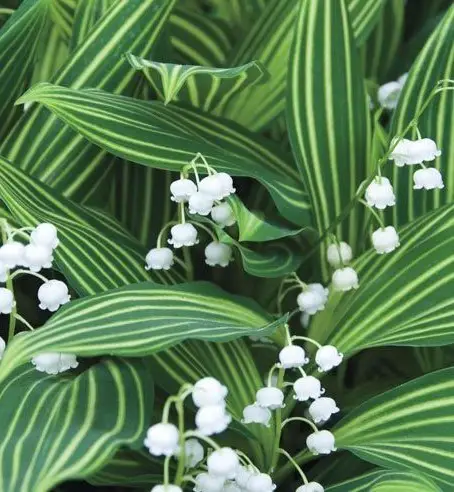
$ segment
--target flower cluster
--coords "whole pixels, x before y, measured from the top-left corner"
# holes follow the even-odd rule
[[[183,460],[183,468],[187,470],[185,476],[177,480],[178,484],[162,484],[154,487],[152,491],[182,491],[181,481],[191,479],[195,492],[272,492],[276,487],[269,475],[259,471],[243,452],[227,447],[220,447],[209,436],[220,433],[227,429],[231,421],[231,417],[226,410],[227,388],[214,378],[205,376],[194,384],[183,386],[178,396],[169,398],[164,408],[163,420],[148,429],[144,444],[152,455],[157,456],[174,457],[179,460]],[[195,430],[187,431],[168,422],[168,412],[171,401],[175,403],[178,412],[183,412],[183,400],[190,395],[198,410],[195,417]],[[211,449],[207,454],[202,443],[206,443]],[[168,459],[164,465],[168,467]]]
[[[54,249],[58,248],[59,242],[57,228],[51,223],[42,223],[35,227],[25,227],[18,229],[13,229],[4,219],[1,223],[3,243],[0,249],[0,283],[6,283],[6,287],[0,287],[0,313],[10,315],[13,321],[10,325],[10,337],[14,336],[14,330],[16,319],[26,325],[30,329],[34,328],[22,317],[18,315],[13,286],[13,280],[20,275],[29,275],[39,278],[43,283],[39,288],[37,294],[40,309],[55,312],[61,306],[69,302],[70,298],[68,287],[64,282],[54,279],[49,280],[38,272],[44,269],[52,267]],[[60,353],[41,353],[32,358],[32,362],[38,371],[55,374],[77,367],[78,363],[75,355]],[[0,360],[6,348],[5,341],[0,336]],[[24,242],[18,241],[17,236],[25,240]]]
[[[217,172],[210,168],[200,153],[190,164],[196,176],[197,183],[188,178],[183,170],[181,178],[170,184],[171,200],[179,204],[180,222],[166,225],[158,238],[157,245],[149,251],[146,257],[146,269],[161,270],[169,270],[174,264],[176,258],[171,248],[161,246],[161,234],[171,224],[170,237],[167,242],[175,249],[193,246],[199,243],[198,231],[193,222],[186,222],[186,211],[189,215],[210,216],[217,227],[223,228],[233,225],[236,221],[232,208],[228,203],[222,200],[235,193],[232,177],[224,172]],[[209,233],[214,240],[205,247],[205,261],[207,265],[226,267],[232,259],[232,249],[229,245],[219,242],[211,230],[199,223],[198,225]],[[195,162],[198,157],[203,158],[208,175],[200,180]]]

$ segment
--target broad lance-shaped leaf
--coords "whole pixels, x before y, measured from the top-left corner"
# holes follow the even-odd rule
[[[377,465],[396,470],[411,470],[428,476],[438,483],[444,492],[454,491],[454,470],[452,466],[454,455],[454,418],[452,410],[454,403],[454,367],[428,374],[390,390],[362,404],[337,424],[333,431],[336,438],[336,447],[349,450],[363,459]]]
[[[145,270],[145,261],[146,249],[142,246],[120,226],[116,220],[108,215],[85,208],[59,195],[52,189],[29,176],[0,157],[0,180],[1,198],[16,220],[23,226],[31,226],[43,222],[52,222],[58,229],[60,244],[54,254],[57,266],[67,278],[71,286],[81,295],[93,294],[100,291],[150,279],[150,275]],[[152,278],[161,281],[175,281],[174,278],[183,278],[173,274],[161,274],[154,272]]]
[[[444,492],[432,480],[413,471],[409,472],[396,472],[384,470],[379,470],[367,473],[363,475],[328,487],[325,492],[411,492]]]
[[[91,31],[85,41],[79,45],[52,80],[53,82],[76,88],[85,87],[99,88],[125,94],[132,94],[135,86],[135,74],[123,57],[125,52],[132,51],[141,56],[147,56],[154,47],[177,0],[117,0]],[[21,168],[40,180],[52,184],[53,188],[81,203],[92,193],[93,185],[103,179],[106,171],[103,159],[107,155],[96,146],[88,145],[86,140],[67,127],[62,126],[61,122],[42,107],[36,107],[22,117],[0,146],[0,153]],[[102,195],[97,202],[104,204]]]
[[[105,359],[77,376],[73,371],[68,377],[49,376],[39,372],[29,363],[16,368],[0,385],[0,413],[2,424],[0,428],[0,490],[11,492],[48,492],[58,484],[71,479],[80,479],[88,477],[102,467],[122,444],[137,448],[142,446],[145,428],[150,424],[153,405],[153,385],[148,364],[141,359],[116,359]]]
[[[419,119],[418,127],[423,137],[433,138],[443,153],[429,165],[438,168],[443,176],[445,188],[432,190],[428,194],[420,190],[413,190],[413,172],[389,165],[386,171],[391,178],[399,200],[391,212],[393,225],[404,224],[426,212],[452,202],[454,198],[454,143],[452,137],[454,129],[454,91],[446,90],[436,96]],[[393,118],[390,133],[391,137],[402,131],[415,116],[439,80],[454,79],[454,29],[452,28],[454,20],[454,4],[447,12],[415,61],[411,69]],[[416,130],[408,138],[417,138]]]
[[[20,112],[14,106],[14,102],[24,89],[33,71],[37,49],[39,45],[40,37],[46,29],[47,18],[50,2],[46,0],[25,0],[9,19],[0,31],[0,142]]]
[[[198,153],[202,153],[212,167],[219,171],[224,171],[236,176],[250,176],[261,182],[270,192],[281,214],[296,224],[308,224],[310,220],[307,201],[298,173],[286,158],[282,158],[266,140],[256,136],[233,124],[198,111],[155,102],[147,102],[94,90],[75,90],[44,83],[34,87],[19,99],[18,104],[33,101],[43,104],[66,123],[92,142],[120,157],[153,167],[180,172]]]
[[[263,82],[266,75],[266,71],[260,62],[254,61],[240,66],[228,68],[221,68],[164,63],[147,60],[128,53],[126,58],[133,68],[144,73],[147,79],[160,97],[166,104],[173,100],[188,101],[206,111],[216,107],[221,107],[228,103],[229,98],[244,87]],[[194,104],[197,100],[198,104]]]
[[[439,346],[454,343],[454,300],[452,295],[454,288],[454,203],[421,217],[399,231],[400,247],[388,255],[379,255],[371,249],[352,264],[358,273],[360,285],[357,290],[346,293],[332,293],[325,311],[315,316],[310,328],[310,334],[319,341],[332,343],[348,355],[366,348],[390,345],[423,346]]]
[[[287,121],[290,140],[296,161],[310,193],[316,228],[321,233],[327,229],[350,201],[366,174],[366,164],[369,156],[370,124],[361,66],[350,23],[346,0],[331,2],[314,2],[310,0],[300,0],[294,39],[289,58]],[[339,226],[336,233],[351,245],[356,245],[360,222],[358,208],[350,214],[343,227]]]
[[[285,321],[285,317],[275,321],[253,301],[229,294],[207,282],[199,282],[167,286],[144,282],[104,292],[100,294],[76,300],[64,306],[40,329],[14,339],[9,345],[0,368],[0,380],[20,363],[30,359],[35,353],[53,351],[75,353],[82,356],[113,355],[141,357],[168,348],[186,339],[200,339],[210,341],[226,341],[253,334],[260,336],[270,334]]]
[[[269,0],[261,15],[253,24],[247,35],[229,59],[226,65],[231,66],[243,64],[252,60],[260,60],[270,74],[270,79],[268,83],[245,90],[235,96],[226,108],[222,111],[222,115],[240,123],[252,130],[256,131],[268,126],[278,115],[284,112],[286,103],[286,89],[288,73],[288,61],[291,43],[293,38],[298,2],[294,0]],[[350,15],[355,43],[358,47],[366,40],[369,33],[379,18],[381,9],[386,0],[348,0],[347,5]],[[337,4],[338,2],[321,2],[308,0],[309,3],[320,6],[327,4]],[[337,25],[340,19],[333,19],[332,27]],[[362,72],[359,68],[356,77]],[[337,92],[336,97],[341,97]]]

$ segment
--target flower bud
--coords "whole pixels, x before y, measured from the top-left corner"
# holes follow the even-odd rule
[[[299,401],[306,401],[310,399],[316,399],[320,397],[325,391],[321,386],[321,384],[319,380],[313,376],[304,376],[299,378],[294,382],[293,387],[295,393],[294,398]]]
[[[194,492],[222,492],[223,487],[225,483],[225,478],[213,476],[207,473],[199,473],[195,478],[195,483]]]
[[[253,469],[251,465],[246,466],[240,465],[237,471],[236,479],[235,479],[237,484],[243,489],[247,489],[247,484],[249,480],[253,475],[257,474],[255,470]]]
[[[184,246],[192,246],[198,243],[199,241],[197,238],[197,229],[193,225],[188,223],[178,224],[171,228],[171,239],[168,240],[168,243],[174,246],[174,248],[180,248]]]
[[[185,441],[185,452],[186,468],[194,468],[203,460],[204,456],[204,449],[197,439],[189,439]]]
[[[197,188],[196,184],[192,181],[188,179],[180,179],[171,183],[170,187],[170,191],[172,195],[171,200],[177,203],[183,203],[187,202],[192,195],[197,192]]]
[[[183,491],[180,486],[169,484],[165,485],[163,484],[161,485],[155,485],[151,490],[151,492],[183,492]]]
[[[399,238],[398,234],[393,226],[386,226],[388,227],[378,229],[372,233],[372,243],[377,253],[382,254],[389,253],[393,251],[400,245]]]
[[[352,259],[353,255],[351,247],[345,242],[342,241],[337,244],[330,244],[327,249],[327,261],[332,267],[337,268],[343,263],[345,265],[349,263]]]
[[[149,450],[150,454],[157,456],[163,455],[166,456],[170,456],[178,452],[179,448],[179,432],[177,427],[172,424],[161,422],[150,427],[147,432],[147,436],[144,440],[144,444]]]
[[[435,168],[424,168],[416,171],[413,175],[414,184],[413,189],[424,189],[428,190],[437,189],[443,189],[444,187],[443,178],[440,172]]]
[[[327,397],[322,397],[312,402],[309,407],[308,411],[311,417],[315,423],[325,422],[335,413],[339,413],[339,408],[338,408],[334,399]]]
[[[224,184],[222,178],[219,177],[219,174],[213,174],[202,179],[199,184],[199,191],[205,194],[210,197],[213,201],[216,200],[221,200],[224,196]]]
[[[329,454],[332,452],[338,450],[335,446],[335,437],[330,431],[326,430],[322,430],[313,433],[308,436],[306,440],[306,444],[308,448],[312,453],[316,455],[321,454]]]
[[[393,188],[388,178],[380,176],[376,176],[366,189],[365,196],[368,205],[375,208],[382,210],[387,207],[394,206],[396,202],[394,193]]]
[[[0,247],[0,262],[8,269],[12,269],[18,266],[22,266],[24,262],[24,246],[22,243],[15,241],[11,241],[4,244]]]
[[[260,474],[255,474],[248,480],[247,485],[247,492],[271,492],[275,490],[276,486],[269,475],[264,473],[258,473]]]
[[[218,265],[222,267],[227,267],[232,258],[232,248],[228,245],[217,241],[213,241],[207,245],[205,249],[205,263],[213,267]]]
[[[297,488],[295,492],[324,492],[325,488],[317,482],[310,482]]]
[[[380,86],[378,92],[377,97],[380,104],[383,108],[390,110],[395,109],[397,105],[400,94],[402,90],[402,85],[396,81],[392,81]]]
[[[203,435],[208,436],[221,433],[225,431],[231,422],[231,416],[226,411],[224,403],[219,405],[214,405],[201,407],[196,414],[195,420],[198,431]]]
[[[55,312],[60,306],[65,304],[70,301],[70,297],[67,286],[64,282],[57,280],[49,280],[41,285],[39,289],[37,294],[40,302],[39,307],[43,310],[47,309],[52,312]]]
[[[395,164],[400,167],[408,165],[420,164],[425,161],[431,161],[441,155],[441,150],[438,149],[436,143],[430,139],[425,138],[423,139],[419,139],[414,141],[406,139],[401,139],[395,146],[390,155],[390,160],[394,160]]]
[[[359,285],[358,277],[356,272],[353,268],[349,267],[339,269],[335,270],[332,277],[332,281],[334,289],[340,291],[348,291],[352,289],[357,289]]]
[[[222,228],[230,226],[235,224],[236,220],[235,216],[231,207],[228,203],[221,203],[221,204],[214,206],[211,211],[211,217],[216,224]]]
[[[284,369],[296,368],[301,367],[306,364],[310,360],[305,356],[305,352],[303,348],[297,345],[289,345],[280,350],[279,355],[280,367]]]
[[[46,248],[51,250],[56,248],[59,244],[59,240],[57,236],[57,228],[53,224],[47,223],[40,223],[31,233],[30,238],[30,242],[35,245],[42,246]]]
[[[240,465],[239,459],[237,453],[232,449],[228,447],[223,447],[211,453],[207,460],[208,473],[213,476],[228,479],[234,479],[237,473],[237,471]]]
[[[28,244],[24,249],[24,265],[28,267],[32,272],[39,272],[43,268],[51,268],[53,259],[52,253],[52,249],[42,246],[43,245]]]
[[[237,191],[236,190],[233,186],[233,181],[232,177],[228,174],[224,172],[219,172],[221,173],[217,173],[217,178],[221,181],[223,189],[223,194],[222,198],[226,198],[228,196],[235,193]]]
[[[52,352],[45,352],[37,355],[32,358],[31,362],[39,372],[44,372],[53,375],[64,372],[73,368],[77,368],[79,364],[75,355],[71,354]]]
[[[192,397],[194,404],[198,407],[217,405],[221,404],[224,405],[224,401],[228,393],[227,387],[223,385],[216,379],[212,377],[206,377],[197,381],[194,386],[192,392]]]
[[[338,352],[337,348],[331,345],[327,345],[319,348],[316,353],[315,357],[315,361],[318,366],[318,370],[321,372],[327,372],[341,364],[343,358],[343,354]]]
[[[9,289],[5,288],[1,287],[3,288],[0,288],[0,313],[5,314],[10,314],[12,311],[16,303],[15,302],[13,294]]]
[[[284,400],[284,395],[282,391],[278,388],[274,387],[266,387],[258,390],[256,394],[256,401],[259,406],[265,408],[272,410],[285,407]]]
[[[264,425],[269,428],[269,424],[272,414],[268,408],[264,408],[255,404],[246,406],[243,410],[243,416],[242,423],[246,424],[250,424],[255,423]]]
[[[152,269],[155,270],[169,270],[173,266],[174,262],[174,255],[172,250],[165,247],[159,248],[152,248],[147,254],[145,259],[146,263],[145,269],[148,270]]]
[[[318,291],[312,290],[307,289],[299,294],[297,298],[297,303],[299,307],[300,311],[305,312],[310,315],[312,315],[319,311],[323,310],[325,308],[326,298],[322,296]]]
[[[194,214],[198,214],[204,216],[209,215],[213,207],[213,201],[212,197],[201,192],[195,192],[189,199],[189,213]]]

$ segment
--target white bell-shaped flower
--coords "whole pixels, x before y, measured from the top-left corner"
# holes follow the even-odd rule
[[[192,246],[199,243],[197,236],[197,230],[192,224],[188,223],[180,224],[171,227],[171,239],[168,240],[168,243],[174,246],[174,248],[180,248],[184,246]]]
[[[350,246],[344,241],[340,241],[339,244],[330,244],[327,249],[327,260],[330,265],[335,268],[339,268],[342,264],[346,265],[352,260],[353,256],[352,250]]]
[[[406,139],[401,139],[390,154],[390,159],[394,161],[397,166],[401,167],[405,165],[411,165],[420,164],[425,161],[431,161],[441,155],[441,150],[438,149],[436,144],[433,140],[426,138],[420,139],[414,141]]]
[[[222,492],[223,487],[225,483],[225,478],[213,476],[204,472],[199,474],[195,478],[195,483],[194,492]]]
[[[272,416],[271,411],[267,408],[254,404],[246,406],[243,410],[243,416],[242,423],[247,424],[257,423],[269,427],[269,423]]]
[[[324,492],[324,490],[325,490],[323,486],[317,482],[310,482],[297,488],[295,492]]]
[[[70,301],[70,297],[67,285],[63,282],[58,280],[49,280],[41,285],[39,289],[37,294],[40,302],[39,307],[43,310],[47,309],[52,312],[55,312],[60,306],[65,304]]]
[[[327,296],[324,289],[320,284],[310,284],[315,285],[322,287],[322,289],[314,288],[309,287],[298,295],[297,299],[297,303],[299,307],[300,311],[305,312],[310,315],[312,315],[319,311],[323,310],[327,301]]]
[[[212,452],[207,459],[207,463],[208,473],[213,476],[220,477],[226,479],[235,479],[240,463],[237,453],[232,449],[228,447],[223,447]]]
[[[152,248],[147,254],[145,259],[146,263],[145,269],[148,270],[152,269],[155,270],[169,270],[173,266],[174,262],[174,256],[173,252],[170,248],[164,247],[157,248]]]
[[[198,214],[204,216],[209,215],[213,207],[213,198],[206,194],[201,192],[197,192],[190,196],[189,203],[189,213],[194,214]]]
[[[192,398],[195,405],[200,408],[200,407],[225,404],[225,399],[228,393],[227,387],[223,385],[216,379],[212,377],[205,377],[195,382],[192,392]]]
[[[222,178],[217,172],[216,174],[210,175],[206,177],[201,180],[198,187],[199,191],[205,194],[210,197],[213,201],[216,200],[221,200],[224,196],[224,184]]]
[[[335,346],[330,345],[326,345],[319,348],[316,353],[315,357],[315,361],[318,366],[318,370],[321,372],[327,372],[341,364],[343,358],[343,354],[339,352]]]
[[[423,168],[416,171],[413,175],[414,184],[413,189],[424,189],[428,190],[437,189],[443,189],[444,187],[443,178],[439,170],[435,168]]]
[[[157,456],[171,456],[177,453],[179,449],[179,430],[175,425],[168,423],[161,422],[152,426],[148,429],[146,438],[144,440],[144,444],[152,455]]]
[[[380,104],[383,108],[391,110],[396,108],[403,86],[397,81],[393,81],[385,84],[379,87],[377,97]]]
[[[0,282],[6,282],[8,275],[8,268],[4,263],[0,261]]]
[[[385,177],[380,176],[376,176],[366,189],[365,196],[368,205],[375,208],[382,210],[387,207],[394,206],[396,202],[394,193],[393,188],[389,179]]]
[[[177,203],[183,203],[187,202],[192,195],[197,192],[197,188],[196,184],[192,181],[188,179],[179,179],[171,183],[170,187],[170,191],[172,195],[171,200]]]
[[[217,178],[221,181],[223,189],[223,194],[222,198],[225,198],[230,195],[235,193],[237,191],[236,190],[233,185],[233,180],[231,176],[227,173],[223,172],[219,172],[221,173],[217,173]]]
[[[183,492],[183,490],[179,486],[171,484],[164,484],[160,485],[155,485],[151,490],[151,492]]]
[[[77,368],[79,364],[75,355],[71,354],[54,352],[44,352],[46,353],[41,353],[33,357],[31,361],[38,371],[53,375],[67,371],[71,369]]]
[[[321,384],[319,380],[313,376],[304,376],[299,378],[294,382],[293,387],[295,393],[294,398],[299,401],[306,401],[310,399],[316,399],[320,397],[325,391],[321,386]]]
[[[326,430],[321,430],[311,434],[307,437],[306,442],[307,447],[312,453],[316,455],[321,454],[329,454],[332,452],[338,450],[335,446],[335,437],[330,431]]]
[[[267,408],[273,410],[285,407],[284,400],[284,393],[279,388],[275,387],[265,387],[260,389],[256,393],[256,402],[260,407]]]
[[[42,246],[51,250],[56,248],[59,244],[58,233],[57,228],[53,224],[47,223],[41,223],[31,232],[30,239],[30,243],[37,245]]]
[[[202,407],[197,411],[195,419],[196,426],[199,432],[203,435],[209,436],[214,434],[218,434],[223,432],[227,429],[231,422],[232,418],[226,411],[224,403],[219,405],[205,406]]]
[[[240,465],[237,471],[237,474],[235,479],[237,484],[243,489],[247,489],[247,484],[249,480],[252,476],[257,474],[257,472],[253,469],[251,465],[246,466]]]
[[[186,468],[193,468],[197,466],[204,458],[204,448],[197,439],[189,439],[185,441],[185,447],[184,445],[185,452]]]
[[[357,289],[359,285],[358,275],[354,269],[350,267],[346,267],[335,270],[332,277],[332,283],[335,290],[342,291],[348,291],[352,289]]]
[[[220,204],[213,207],[211,211],[211,217],[216,224],[222,228],[226,227],[231,226],[235,224],[236,220],[235,216],[231,207],[229,204],[224,202]]]
[[[205,263],[208,265],[213,267],[216,266],[227,267],[232,258],[232,248],[228,245],[217,241],[213,241],[207,245],[205,249]]]
[[[400,245],[399,238],[397,232],[393,226],[386,226],[388,227],[378,229],[372,233],[372,243],[377,253],[382,254],[389,253],[393,251]]]
[[[280,367],[284,369],[297,368],[307,364],[309,360],[306,356],[305,352],[303,348],[297,345],[289,345],[280,350],[279,356]]]
[[[309,407],[308,411],[311,417],[315,423],[325,422],[334,414],[339,412],[339,408],[338,408],[334,399],[327,397],[320,397],[311,403]]]
[[[2,359],[6,348],[6,344],[5,340],[1,337],[0,338],[0,360]]]
[[[16,303],[15,302],[13,292],[6,288],[1,287],[0,290],[0,313],[5,314],[10,314],[12,311]]]
[[[260,474],[255,474],[248,479],[246,490],[249,492],[271,492],[275,490],[276,486],[269,475],[264,473],[258,473]]]
[[[0,262],[9,269],[12,269],[18,266],[22,266],[24,263],[24,251],[25,247],[22,243],[15,241],[11,241],[4,244],[0,247]]]
[[[43,268],[51,268],[53,259],[52,249],[40,245],[34,244],[27,244],[24,249],[24,265],[28,267],[32,272],[39,272]]]

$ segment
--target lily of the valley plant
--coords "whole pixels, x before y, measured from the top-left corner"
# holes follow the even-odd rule
[[[0,492],[96,490],[170,492],[249,492],[454,491],[454,203],[453,117],[454,111],[454,7],[447,1],[356,0],[13,0],[0,3]]]

